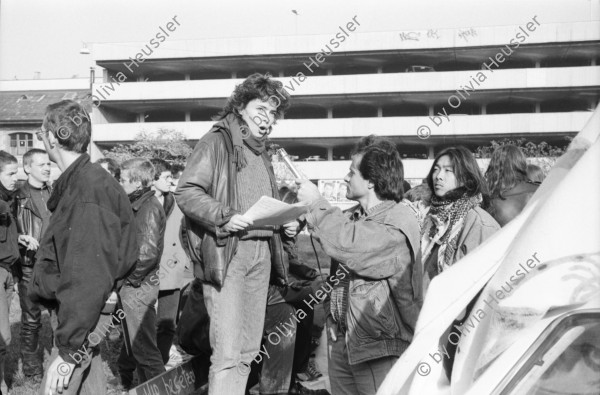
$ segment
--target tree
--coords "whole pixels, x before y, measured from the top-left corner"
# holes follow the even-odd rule
[[[120,144],[114,147],[110,150],[106,150],[102,153],[106,156],[113,159],[120,163],[131,158],[142,157],[149,159],[157,158],[165,160],[170,163],[176,163],[183,164],[191,153],[192,149],[186,142],[186,136],[181,132],[171,129],[160,128],[155,132],[140,131],[135,137],[135,142],[131,144]]]
[[[475,156],[478,158],[491,158],[492,153],[499,147],[510,144],[519,147],[527,158],[527,163],[535,164],[541,167],[543,171],[547,174],[558,158],[566,151],[566,147],[553,146],[543,141],[538,144],[528,141],[524,138],[518,138],[514,140],[506,138],[500,141],[492,140],[490,146],[480,146],[476,149]],[[564,139],[570,142],[572,140],[571,136]]]

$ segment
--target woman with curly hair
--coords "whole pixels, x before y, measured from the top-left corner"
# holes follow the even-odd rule
[[[485,175],[490,195],[490,204],[487,210],[501,226],[505,225],[519,214],[525,206],[538,187],[535,183],[529,180],[527,174],[527,165],[525,156],[517,146],[513,145],[505,145],[496,149],[493,154]]]
[[[263,332],[269,279],[280,285],[287,283],[280,237],[282,232],[294,237],[298,228],[297,221],[285,225],[283,229],[267,226],[253,226],[253,221],[243,214],[263,196],[279,197],[276,180],[267,150],[267,140],[272,128],[288,106],[289,96],[280,81],[273,80],[270,76],[256,73],[249,76],[237,86],[210,131],[200,139],[188,160],[175,193],[175,199],[185,217],[189,250],[194,264],[195,277],[201,281],[204,300],[210,319],[209,339],[212,350],[209,378],[209,394],[223,394],[240,395],[244,394],[251,362],[258,355]]]
[[[470,151],[463,146],[445,148],[437,155],[433,165],[427,177],[427,183],[432,192],[430,209],[423,223],[421,241],[422,261],[424,265],[424,295],[431,279],[449,267],[453,265],[465,255],[473,250],[500,228],[498,224],[481,206],[487,190],[485,182],[477,163]]]

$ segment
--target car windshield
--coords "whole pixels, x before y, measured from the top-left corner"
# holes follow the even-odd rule
[[[515,394],[546,395],[562,394],[566,395],[585,394],[600,394],[600,313],[595,314],[579,314],[563,320],[549,335],[529,359],[512,382],[508,384],[502,395]]]

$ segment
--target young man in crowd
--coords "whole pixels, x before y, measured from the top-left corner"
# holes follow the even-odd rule
[[[180,294],[180,290],[187,282],[185,278],[190,282],[193,278],[190,262],[182,246],[181,233],[181,228],[183,216],[170,191],[172,184],[172,169],[168,162],[161,159],[152,159],[156,174],[154,179],[153,188],[155,195],[161,202],[165,211],[166,219],[166,226],[164,242],[164,249],[160,261],[158,305],[157,312],[157,345],[161,353],[164,365],[168,363],[175,333]]]
[[[348,186],[347,199],[358,201],[358,205],[344,213],[339,208],[333,207],[320,195],[317,187],[308,180],[299,180],[298,200],[310,202],[310,210],[306,217],[309,230],[332,260],[328,293],[330,297],[325,306],[331,351],[329,362],[329,375],[333,395],[352,394],[366,395],[375,393],[398,358],[410,345],[422,302],[422,272],[420,260],[420,235],[417,220],[408,207],[399,203],[402,198],[403,165],[396,147],[388,140],[369,136],[360,141],[353,155],[349,172],[344,179]]]
[[[154,306],[157,300],[159,289],[159,276],[157,272],[162,253],[166,220],[164,210],[151,187],[155,176],[154,167],[150,161],[142,158],[135,158],[123,162],[121,168],[121,184],[129,198],[135,219],[137,243],[139,247],[138,256],[134,269],[128,276],[119,293],[126,318],[127,335],[124,340],[130,342],[130,354],[125,344],[121,348],[118,365],[123,390],[129,391],[133,384],[133,373],[137,369],[140,384],[164,372],[165,368],[156,341],[156,312]]]
[[[37,251],[43,235],[49,224],[51,213],[47,206],[51,193],[50,185],[51,163],[46,151],[34,148],[23,155],[23,167],[28,179],[20,188],[17,195],[18,201],[18,220],[20,234],[19,238],[21,257],[20,264],[18,290],[21,309],[21,353],[23,364],[23,372],[25,376],[37,383],[41,382],[43,371],[43,356],[39,346],[39,335],[41,327],[41,305],[30,300],[28,293],[28,286],[31,281]]]
[[[29,295],[33,302],[42,302],[57,309],[51,362],[45,374],[40,394],[47,395],[53,394],[104,393],[106,389],[106,380],[99,349],[99,343],[111,318],[110,314],[101,314],[109,296],[134,265],[137,255],[133,213],[126,194],[114,178],[99,166],[90,162],[90,158],[86,151],[91,137],[91,124],[84,108],[73,100],[64,100],[48,106],[42,126],[37,135],[42,140],[51,160],[57,164],[62,173],[54,185],[46,207],[53,213],[36,254],[33,276],[29,286]],[[82,118],[77,124],[71,120]]]
[[[251,362],[259,350],[263,331],[268,287],[272,266],[274,271],[273,276],[279,284],[287,283],[279,230],[272,227],[254,227],[252,221],[243,214],[264,195],[275,198],[279,197],[274,173],[267,151],[267,139],[276,120],[280,118],[289,103],[281,82],[273,80],[267,75],[253,74],[236,87],[212,129],[200,140],[189,158],[175,194],[177,202],[186,218],[186,228],[196,276],[203,281],[203,293],[210,320],[210,341],[212,352],[209,376],[209,395],[240,395],[244,393]],[[298,222],[285,226],[286,233],[297,234]]]
[[[8,390],[4,381],[4,374],[7,352],[11,339],[11,334],[9,316],[9,310],[14,290],[13,265],[19,260],[18,237],[16,214],[16,201],[15,197],[17,186],[17,177],[18,163],[16,158],[7,152],[0,150],[0,394]]]

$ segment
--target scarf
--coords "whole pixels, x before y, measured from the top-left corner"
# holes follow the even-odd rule
[[[136,201],[142,196],[146,193],[151,190],[151,187],[147,186],[148,187],[143,187],[133,192],[128,195],[130,203],[134,203]]]
[[[17,190],[15,189],[14,191],[10,191],[4,187],[4,186],[0,181],[0,199],[7,202],[10,205],[14,200]]]
[[[457,248],[458,240],[464,224],[464,219],[470,210],[480,205],[482,201],[482,194],[469,197],[463,188],[458,188],[441,197],[432,196],[430,209],[421,232],[423,243],[423,252],[422,261],[425,262],[429,257],[436,244],[439,245],[437,261],[438,265],[438,271],[440,272],[454,264],[454,256]]]
[[[233,157],[232,160],[235,165],[238,172],[248,164],[243,152],[243,143],[253,152],[258,155],[262,155],[269,173],[273,193],[273,197],[279,196],[277,182],[272,169],[272,165],[269,158],[263,155],[269,145],[269,141],[267,137],[259,139],[252,136],[245,122],[233,113],[228,113],[225,117],[218,122],[214,124],[209,133],[214,132],[221,132],[227,137],[225,140],[228,153]]]
[[[243,144],[246,144],[247,147],[257,155],[261,154],[265,151],[266,143],[266,139],[258,139],[253,136],[244,121],[233,113],[228,113],[226,116],[214,125],[210,132],[219,131],[227,136],[232,147],[228,147],[228,150],[233,157],[233,161],[235,164],[238,171],[245,167],[247,163],[243,153]]]
[[[266,149],[267,136],[266,135],[260,138],[255,137],[250,132],[244,140],[243,140],[245,145],[256,155],[262,155],[263,151],[264,153]]]

